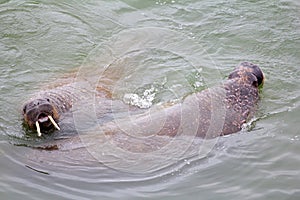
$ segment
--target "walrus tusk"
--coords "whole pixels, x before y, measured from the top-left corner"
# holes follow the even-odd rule
[[[37,131],[39,138],[42,134],[40,128],[39,122],[37,121],[36,120],[36,125]]]
[[[52,116],[49,115],[48,117],[52,123],[55,127],[56,129],[60,130],[60,128],[57,124],[52,117]]]

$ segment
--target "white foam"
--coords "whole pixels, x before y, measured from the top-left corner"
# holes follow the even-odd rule
[[[156,94],[156,90],[152,85],[150,89],[146,89],[140,97],[138,94],[132,93],[128,93],[124,95],[123,100],[126,103],[130,105],[136,106],[140,108],[147,108],[151,107],[155,98]]]

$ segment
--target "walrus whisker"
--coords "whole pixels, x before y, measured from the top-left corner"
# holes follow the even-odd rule
[[[35,122],[36,125],[37,131],[39,138],[42,134],[40,128],[39,122],[37,120],[36,123]]]
[[[52,116],[49,115],[48,117],[52,123],[55,127],[56,129],[60,130],[60,128],[57,124],[52,117]]]

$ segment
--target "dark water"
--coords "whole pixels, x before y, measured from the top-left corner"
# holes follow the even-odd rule
[[[300,107],[300,11],[300,6],[298,0],[242,1],[143,1],[128,0],[124,1],[8,1],[0,1],[0,133],[0,199],[108,199],[112,198],[135,199],[299,199],[300,195],[299,153],[300,135],[299,115]],[[25,137],[20,114],[23,103],[44,86],[50,85],[63,75],[72,72],[79,72],[79,78],[102,74],[106,75],[117,71],[114,88],[114,97],[123,100],[124,94],[137,94],[141,96],[147,91],[155,96],[153,103],[175,100],[191,92],[215,85],[224,79],[237,64],[246,60],[260,65],[266,76],[265,84],[261,94],[260,108],[253,121],[248,123],[249,127],[237,134],[212,140],[198,156],[166,157],[167,167],[161,167],[158,155],[138,154],[128,160],[131,165],[108,163],[104,165],[96,161],[91,152],[103,147],[88,146],[89,152],[84,151],[85,147],[77,144],[66,143],[63,150],[58,152],[44,152],[28,147],[43,141],[30,135]],[[185,141],[180,141],[170,155],[184,150]],[[111,160],[120,160],[122,154],[115,154]],[[152,170],[141,173],[141,168],[145,168],[153,166]],[[98,81],[97,77],[89,81]],[[143,103],[152,103],[151,99]],[[203,144],[200,140],[198,147]]]

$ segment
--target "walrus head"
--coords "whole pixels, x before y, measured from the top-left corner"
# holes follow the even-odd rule
[[[264,76],[262,70],[256,65],[252,63],[248,62],[243,62],[229,75],[229,79],[232,79],[237,77],[242,81],[249,83],[255,86],[256,87],[263,85],[264,81]]]
[[[48,98],[40,98],[32,100],[24,105],[23,109],[23,113],[24,121],[29,127],[29,128],[37,130],[38,134],[38,136],[41,136],[43,130],[44,131],[48,131],[54,128],[60,130],[59,126],[58,126],[56,121],[58,121],[59,117],[59,115],[56,108],[51,103],[50,99]]]

